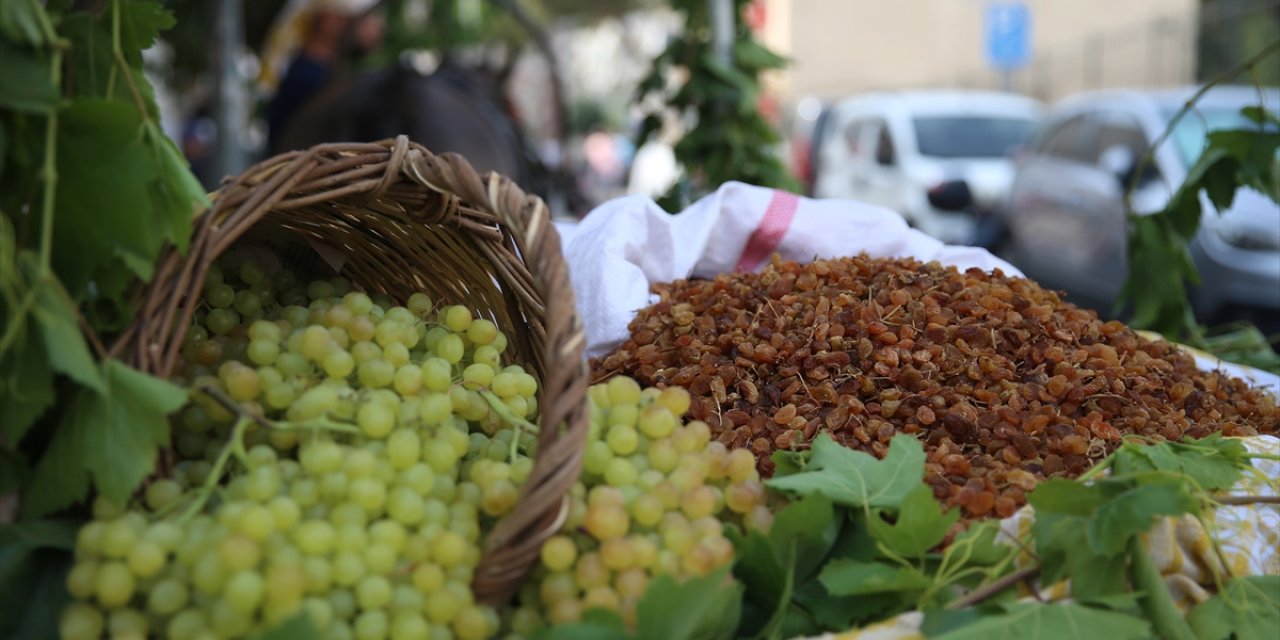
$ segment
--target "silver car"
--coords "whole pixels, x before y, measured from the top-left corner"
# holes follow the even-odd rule
[[[1003,212],[1009,235],[1000,253],[1030,276],[1048,286],[1067,291],[1069,298],[1108,317],[1126,278],[1127,226],[1121,197],[1143,154],[1168,126],[1172,118],[1193,94],[1195,87],[1176,90],[1106,90],[1075,95],[1054,105],[1030,147],[1019,153],[1014,180]],[[1190,250],[1204,282],[1189,294],[1199,321],[1213,324],[1239,319],[1250,319],[1267,330],[1280,330],[1280,205],[1250,187],[1239,190],[1230,209],[1219,213],[1203,198],[1205,214]],[[1141,214],[1158,211],[1181,183],[1203,150],[1207,130],[1256,126],[1239,113],[1243,106],[1262,104],[1273,112],[1280,107],[1280,90],[1224,86],[1210,90],[1156,151],[1133,194],[1134,209]]]

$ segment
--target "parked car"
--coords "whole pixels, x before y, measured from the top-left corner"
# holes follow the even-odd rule
[[[1111,90],[1083,93],[1064,99],[1052,107],[1044,126],[1019,159],[1007,206],[1002,208],[1009,234],[1003,255],[1035,280],[1065,291],[1073,299],[1108,316],[1126,279],[1127,225],[1122,195],[1146,150],[1159,138],[1196,87],[1164,90]],[[1205,198],[1201,228],[1190,247],[1204,282],[1192,292],[1193,309],[1202,322],[1215,323],[1247,318],[1274,330],[1280,326],[1280,205],[1252,188],[1241,188],[1230,210],[1217,212]],[[1242,107],[1262,103],[1274,111],[1280,104],[1280,90],[1224,86],[1210,90],[1156,151],[1133,194],[1133,207],[1139,214],[1160,210],[1183,181],[1203,150],[1207,130],[1257,126],[1239,113]]]
[[[821,198],[849,198],[883,206],[899,212],[908,222],[926,233],[952,244],[969,244],[974,238],[975,219],[964,212],[941,211],[929,203],[927,191],[945,181],[964,179],[981,206],[993,206],[1004,201],[1012,176],[1011,150],[1029,140],[1043,115],[1043,105],[1034,99],[1010,93],[960,90],[906,90],[859,95],[841,100],[830,108],[818,143],[813,194]]]

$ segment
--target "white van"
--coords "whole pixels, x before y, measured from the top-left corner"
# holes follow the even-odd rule
[[[1042,118],[1043,106],[1038,100],[1015,94],[986,91],[950,90],[907,90],[864,94],[847,98],[834,104],[817,150],[813,196],[820,198],[848,198],[886,207],[902,214],[915,228],[951,244],[971,244],[975,221],[973,215],[937,210],[928,203],[927,190],[947,180],[966,180],[979,208],[996,208],[1003,202],[1012,180],[1013,168],[1010,151],[1028,141]]]

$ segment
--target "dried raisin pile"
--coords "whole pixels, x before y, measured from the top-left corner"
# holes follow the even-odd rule
[[[761,473],[772,474],[772,451],[804,448],[821,429],[843,444],[882,457],[892,436],[902,431],[922,439],[928,452],[926,480],[940,500],[963,507],[966,517],[1011,516],[1040,478],[1077,476],[1107,455],[1129,434],[1165,439],[1221,433],[1234,436],[1277,433],[1280,416],[1274,397],[1226,375],[1198,370],[1192,359],[1167,342],[1146,339],[1118,321],[1105,322],[1029,280],[973,269],[965,271],[910,259],[845,258],[802,264],[776,259],[759,273],[731,273],[708,280],[683,280],[654,287],[661,301],[641,311],[630,325],[630,338],[612,353],[592,361],[593,380],[624,373],[647,386],[683,386],[693,394],[692,416],[708,423],[719,442],[756,453]]]

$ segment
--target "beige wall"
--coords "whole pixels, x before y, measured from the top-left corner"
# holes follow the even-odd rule
[[[793,66],[770,84],[788,101],[807,95],[836,96],[859,90],[928,85],[994,85],[998,77],[986,68],[982,37],[985,0],[768,0],[768,20],[764,37],[773,46],[793,59]],[[1194,19],[1198,4],[1196,0],[1024,0],[1032,14],[1032,46],[1038,65],[1017,74],[1015,88],[1049,97],[1096,85],[1191,82],[1193,74]]]

